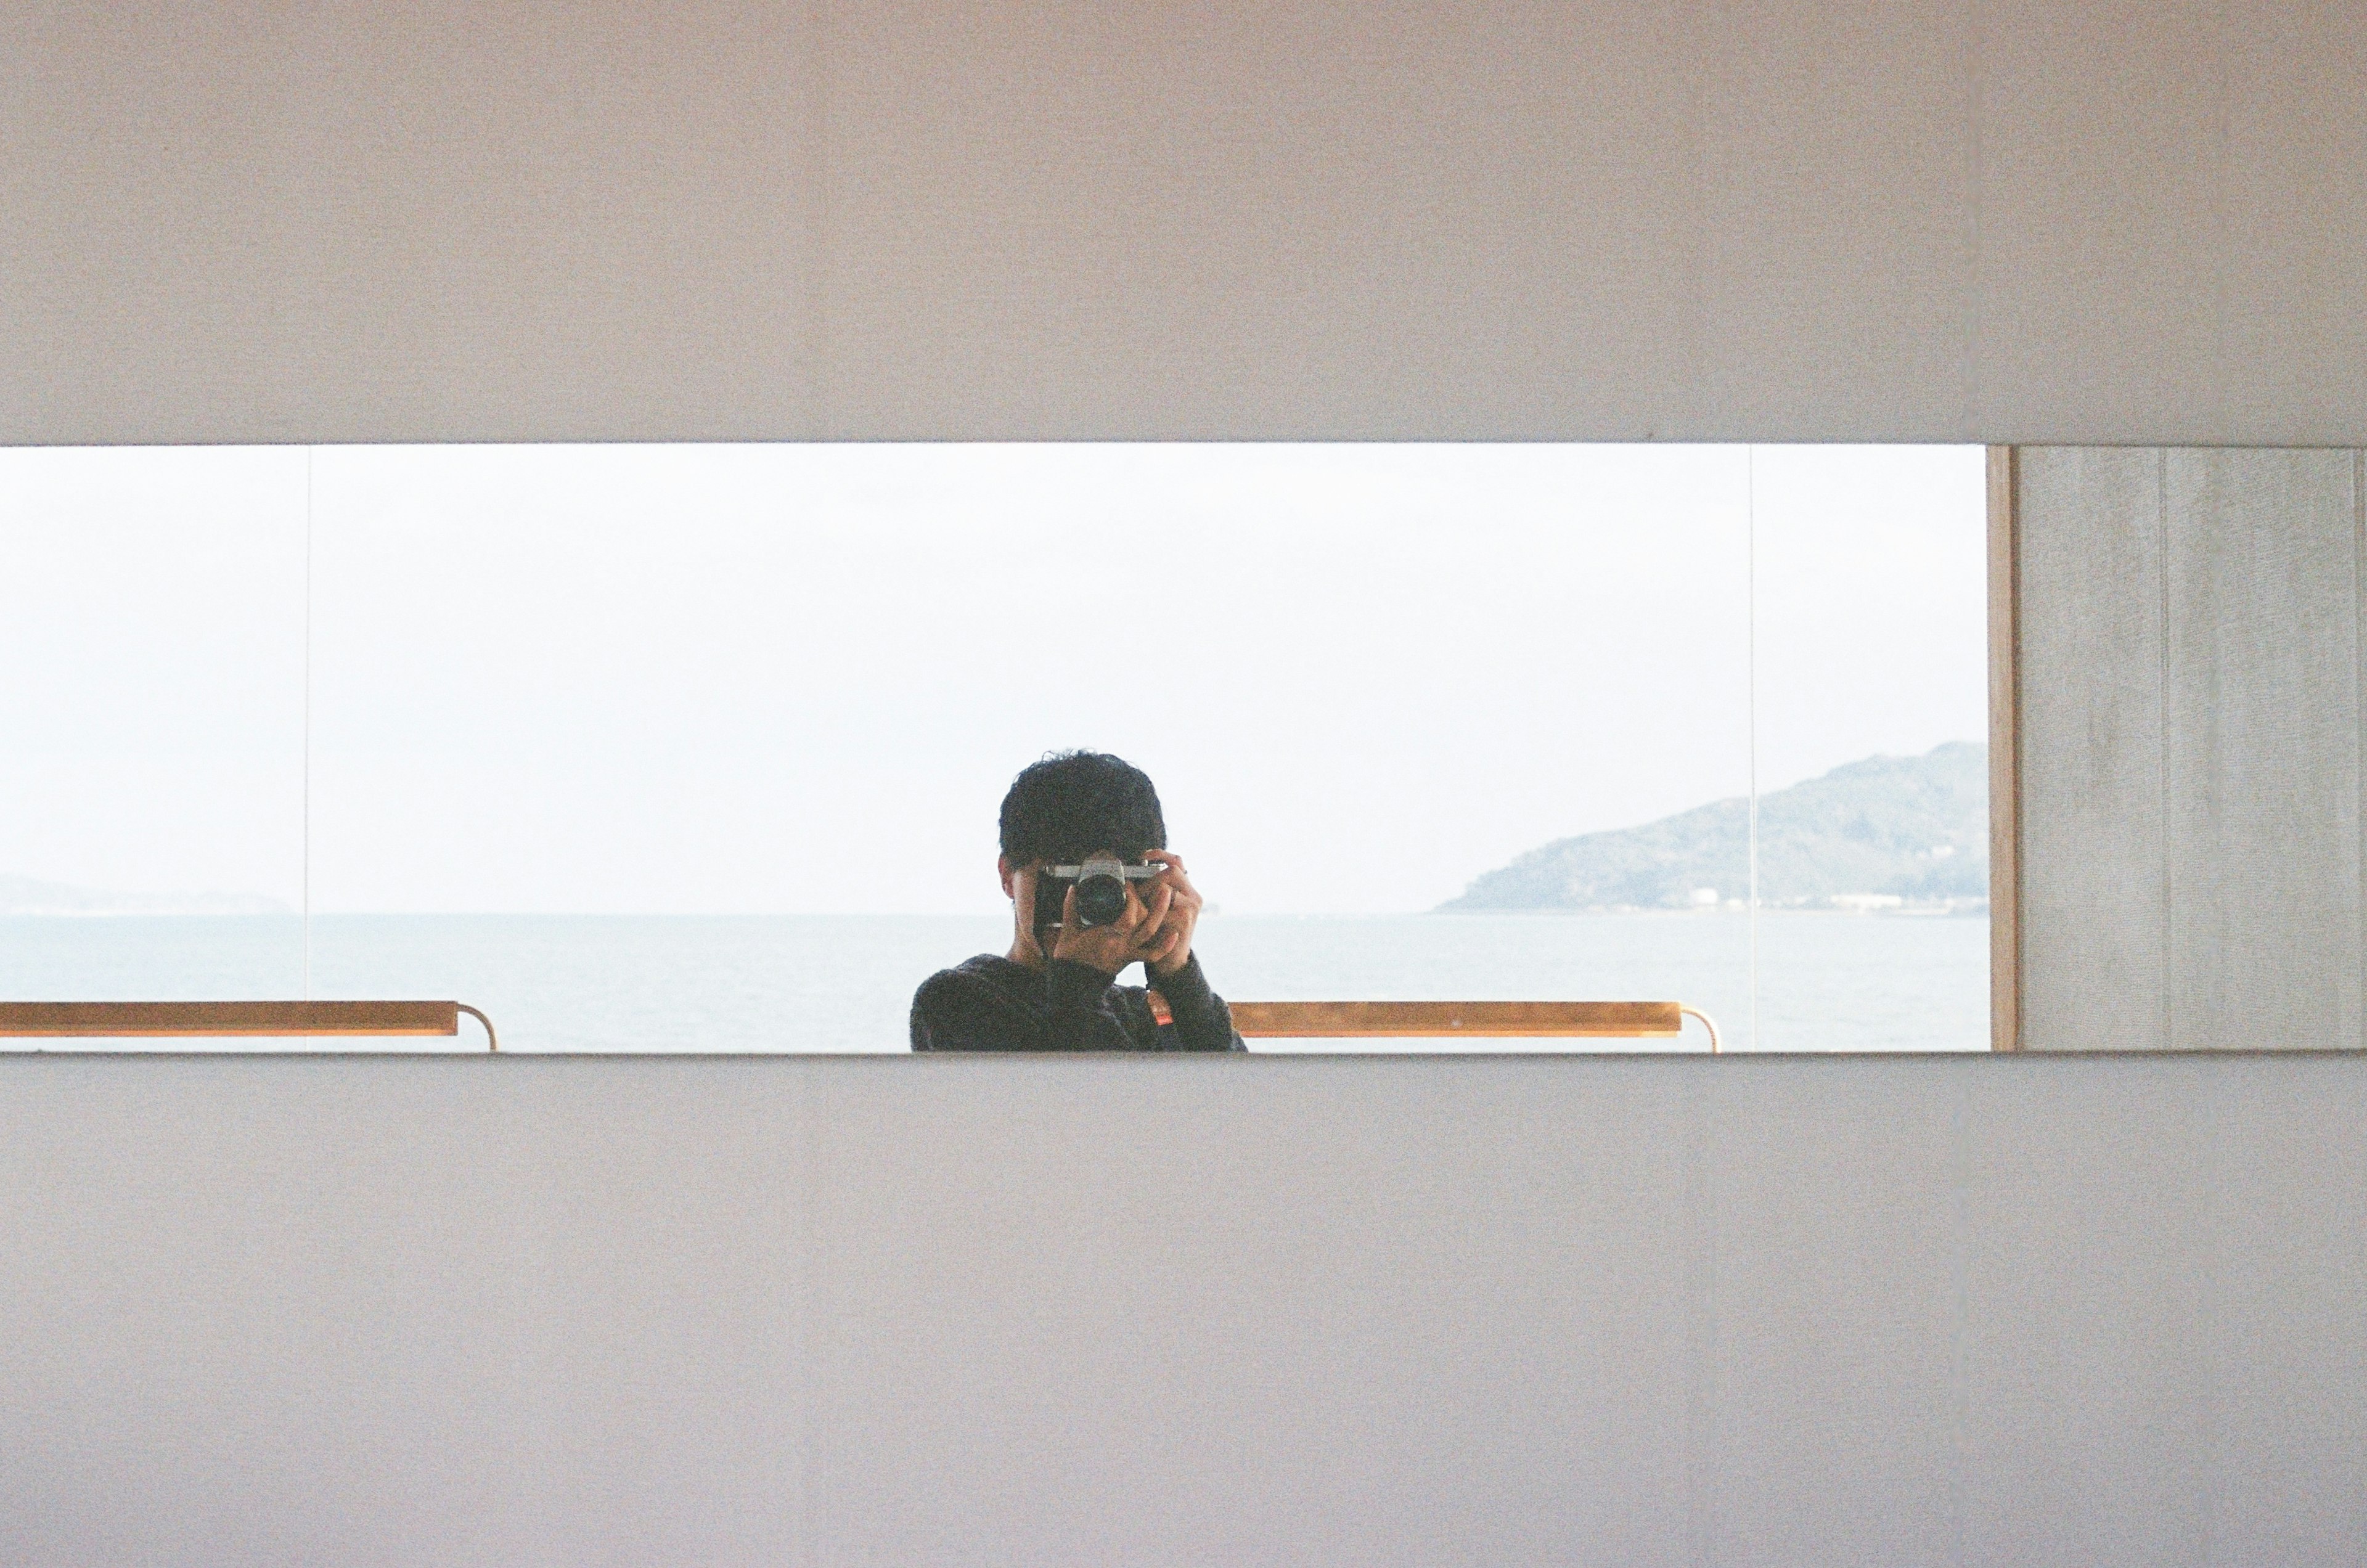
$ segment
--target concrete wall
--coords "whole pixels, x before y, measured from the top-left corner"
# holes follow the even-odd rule
[[[2367,1055],[1084,1060],[121,1056],[0,1057],[0,1563],[761,1562],[2357,1564],[2367,1552]]]
[[[2350,0],[2224,6],[2012,0],[1491,3],[1416,0],[1230,6],[591,0],[538,8],[480,0],[133,0],[18,7],[0,39],[0,439],[17,443],[883,437],[1852,439],[2361,444],[2367,427],[2367,10]]]
[[[2367,730],[2362,697],[2362,547],[2367,546],[2367,462],[2358,451],[2026,448],[2019,457],[2023,1044],[2034,1049],[2317,1047],[2361,1045],[2367,918],[2362,918],[2361,759]]]

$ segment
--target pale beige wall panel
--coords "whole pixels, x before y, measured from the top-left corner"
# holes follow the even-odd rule
[[[2215,1328],[2202,1361],[2214,1398],[2214,1444],[2229,1457],[2212,1496],[2212,1526],[2225,1561],[2305,1562],[2367,1554],[2367,1485],[2342,1478],[2367,1472],[2367,1333],[2359,1330],[2361,1303],[2367,1300],[2367,1231],[2350,1216],[2367,1213],[2367,1140],[2339,1100],[2230,1094],[2194,1106],[2204,1145],[2227,1152],[2270,1145],[2312,1153],[2313,1179],[2288,1183],[2273,1161],[2214,1158],[2193,1193],[2201,1235],[2191,1260],[2203,1318]],[[2323,1397],[2300,1400],[2278,1394],[2322,1380]],[[2297,1356],[2296,1347],[2312,1341],[2318,1350]]]
[[[2131,1055],[2039,1059],[2071,1069],[2030,1099],[2003,1077],[1967,1080],[1965,1183],[1976,1218],[1964,1275],[1965,1525],[1967,1563],[2335,1562],[2367,1546],[2367,1490],[2348,1479],[2367,1459],[2365,1330],[2333,1326],[2367,1285],[2367,1243],[2336,1214],[2365,1198],[2360,1148],[2327,1146],[2343,1112],[2312,1101],[2313,1087],[2275,1079],[2277,1059]],[[2305,1368],[2284,1348],[2296,1337],[2317,1346]],[[2113,1070],[2148,1059],[2167,1069],[2158,1076]]]
[[[1980,144],[1977,401],[1985,423],[2038,442],[2146,442],[2291,439],[2280,434],[2237,434],[2222,414],[2219,324],[2227,246],[2222,220],[2225,155],[2222,136],[2227,61],[2214,5],[2116,0],[2107,3],[1983,7]],[[2314,231],[2326,215],[2314,204],[2280,215],[2287,224]]]
[[[2197,1280],[2209,1251],[2200,1193],[2217,1175],[2197,1100],[2214,1091],[2182,1061],[2158,1077],[2066,1073],[2043,1104],[2028,1102],[1995,1079],[1968,1083],[1964,1114],[1969,1130],[1962,1178],[1979,1215],[1964,1274],[1961,1382],[1972,1415],[1966,1425],[1967,1533],[1987,1549],[1966,1560],[1998,1564],[2218,1562],[2204,1515],[2216,1472],[2209,1355],[2215,1330]]]
[[[1671,1565],[1687,1561],[1690,1269],[1700,1228],[1687,1214],[1690,1106],[1683,1091],[1637,1096],[1624,1072],[1598,1080],[1632,1122],[1558,1114],[1533,1079],[1447,1072],[1435,1097],[1390,1091],[1331,1072],[1140,1074],[1098,1062],[1077,1073],[916,1073],[886,1081],[824,1071],[814,1108],[823,1208],[815,1214],[815,1456],[809,1476],[819,1561],[1386,1562],[1567,1558]],[[1631,1307],[1604,1313],[1595,1292],[1614,1281]]]
[[[2163,454],[2153,449],[2026,447],[2018,451],[2022,800],[2022,1048],[2038,1050],[2163,1048],[2168,1043],[2168,867],[2164,832],[2164,569]]]
[[[0,1345],[0,1562],[169,1563],[293,1561],[380,1563],[781,1561],[798,1540],[801,1404],[797,1083],[758,1084],[723,1063],[708,1075],[402,1072],[357,1061],[260,1064],[190,1073],[191,1058],[62,1077],[20,1056],[0,1062],[9,1244],[0,1250],[0,1298],[13,1329]]]
[[[832,387],[840,427],[858,432],[1341,436],[1671,436],[1754,408],[1766,434],[1797,433],[1812,410],[1838,434],[1960,425],[1968,295],[1961,27],[1941,6],[1881,28],[1831,22],[1820,6],[1789,6],[1738,22],[1693,7],[1451,7],[1403,3],[1373,7],[1285,7],[1219,15],[1141,6],[1087,16],[994,3],[934,13],[954,46],[920,48],[922,9],[867,7],[832,33]]]
[[[1053,8],[978,0],[961,6],[880,5],[840,9],[831,31],[830,377],[833,429],[865,435],[1546,436],[1568,426],[1643,438],[1686,423],[1700,353],[1698,115],[1704,28],[1682,7],[1466,7],[1422,5]]]
[[[395,6],[199,3],[41,7],[0,34],[0,441],[1127,436],[1885,439],[2204,443],[2367,442],[2367,87],[2358,7],[2330,0],[2256,7],[1934,0],[1897,6],[1508,4],[1055,8],[1013,4],[587,4],[533,13],[475,0]]]
[[[2165,458],[2168,567],[2166,831],[2169,869],[2170,1043],[2187,1048],[2361,1046],[2361,981],[2360,568],[2351,452],[2316,451],[2171,451]]]
[[[1715,1288],[1708,1295],[1713,1446],[1707,1457],[1713,1562],[1944,1562],[1951,1556],[1958,1410],[1953,1390],[1962,1294],[1950,1270],[1931,1268],[1931,1238],[1963,1234],[1964,1172],[1954,1157],[1933,1157],[1963,1136],[1961,1101],[1943,1092],[1902,1104],[1879,1076],[1806,1076],[1750,1085],[1709,1082],[1705,1164],[1713,1213],[1704,1245],[1715,1258]],[[1859,1173],[1846,1224],[1801,1207],[1798,1194],[1824,1184],[1817,1166],[1839,1164]],[[1806,1472],[1828,1476],[1859,1504],[1838,1508],[1796,1481]]]
[[[2311,0],[2307,4],[2225,7],[2220,17],[2225,47],[2225,160],[2217,254],[2226,267],[2218,369],[2225,389],[2219,416],[2232,431],[2275,426],[2278,440],[2316,445],[2367,445],[2359,419],[2326,416],[2367,404],[2367,6],[2351,0]],[[2337,299],[2349,295],[2353,307],[2304,314],[2293,307],[2302,298]],[[2292,221],[2305,211],[2315,221]]]
[[[0,35],[0,440],[189,441],[537,439],[634,434],[715,438],[811,421],[812,46],[801,9],[733,0],[659,8],[611,0],[538,9],[448,0],[396,6],[275,3],[28,7]]]
[[[1695,422],[1771,439],[1882,437],[1915,428],[1977,440],[1988,413],[1976,400],[1979,102],[1984,7],[1954,0],[1912,0],[1878,8],[1805,0],[1693,8],[1704,51],[1698,229],[1704,293]],[[1573,125],[1571,141],[1586,141],[1591,129]]]
[[[1143,1060],[1,1057],[0,1561],[49,1564],[751,1562],[1574,1562],[2358,1563],[2367,1544],[2367,1056],[1978,1055],[1946,1056]]]

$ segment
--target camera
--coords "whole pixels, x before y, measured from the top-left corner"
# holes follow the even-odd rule
[[[1076,892],[1076,912],[1081,928],[1112,924],[1123,915],[1127,903],[1127,883],[1153,880],[1164,871],[1163,864],[1130,865],[1112,858],[1096,857],[1077,864],[1047,865],[1037,872],[1035,898],[1035,926],[1039,932],[1059,927],[1067,889],[1073,885]]]

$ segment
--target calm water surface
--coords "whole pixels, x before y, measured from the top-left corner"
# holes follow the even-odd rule
[[[1758,921],[1757,1032],[1752,1027],[1750,921],[1739,913],[1212,917],[1204,920],[1197,944],[1217,990],[1239,999],[1678,999],[1716,1017],[1728,1049],[1854,1050],[1982,1049],[1988,1045],[1988,925],[1978,919],[1764,913]],[[718,917],[321,916],[311,920],[311,993],[318,998],[432,998],[467,1000],[494,1017],[504,1050],[799,1052],[902,1052],[911,991],[931,971],[1006,945],[1008,926],[999,918],[858,916]],[[10,999],[202,999],[289,998],[304,992],[303,924],[290,917],[0,919],[0,998]],[[1706,1043],[1691,1021],[1682,1042],[1575,1042],[1574,1049],[1700,1049]],[[1464,1040],[1370,1042],[1384,1051],[1489,1047]],[[1257,1042],[1253,1050],[1333,1050],[1340,1043]],[[357,1042],[358,1048],[451,1048],[446,1042]],[[1501,1049],[1555,1048],[1552,1042],[1504,1041]],[[270,1048],[271,1042],[232,1041],[218,1048]]]

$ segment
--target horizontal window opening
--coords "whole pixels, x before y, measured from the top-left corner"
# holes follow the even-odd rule
[[[459,999],[493,1018],[504,1050],[907,1051],[922,982],[975,958],[1026,956],[1000,868],[999,811],[1021,769],[1071,749],[1119,757],[1150,779],[1197,907],[1184,944],[1254,1050],[1703,1050],[1713,1020],[1724,1050],[1981,1049],[1988,1044],[1985,501],[1978,447],[953,445],[17,449],[0,452],[12,559],[0,593],[0,999],[27,1002]],[[309,1047],[481,1049],[477,1034],[289,1039]],[[1488,1003],[1474,1013],[1309,1011],[1307,1004]],[[1165,992],[1116,1026],[1173,1043]],[[1684,1005],[1683,1017],[1590,1011],[1591,1003]],[[192,1048],[255,1048],[240,1035],[168,1037]],[[1119,987],[1160,980],[1131,957]]]

